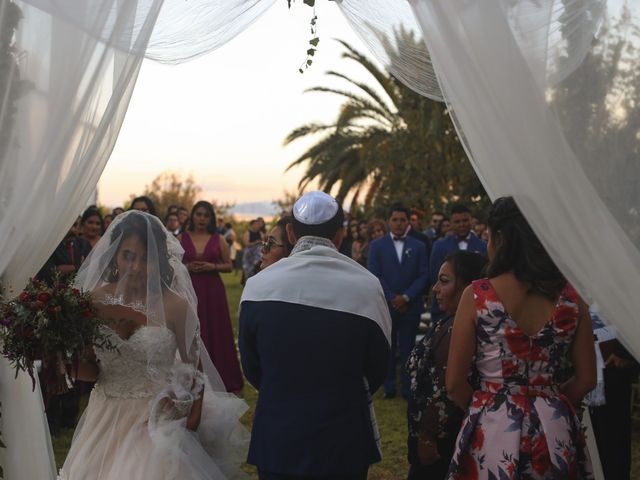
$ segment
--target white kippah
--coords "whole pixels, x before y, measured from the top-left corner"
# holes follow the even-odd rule
[[[337,201],[332,196],[320,191],[313,191],[305,194],[296,201],[293,207],[293,215],[295,219],[304,224],[309,225],[318,225],[326,222],[335,216],[339,208]]]

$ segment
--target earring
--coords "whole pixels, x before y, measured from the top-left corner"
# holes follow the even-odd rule
[[[117,280],[119,275],[119,271],[116,265],[114,265],[111,272],[111,275],[114,280]]]

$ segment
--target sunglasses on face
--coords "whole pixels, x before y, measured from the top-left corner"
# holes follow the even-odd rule
[[[282,248],[286,247],[282,244],[279,244],[274,241],[270,240],[266,242],[262,242],[261,246],[264,253],[268,253],[274,247],[278,247]]]

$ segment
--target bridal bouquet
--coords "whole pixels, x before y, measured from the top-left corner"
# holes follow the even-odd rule
[[[49,395],[65,392],[71,385],[64,365],[75,364],[75,367],[85,349],[94,345],[109,349],[115,348],[100,328],[104,324],[104,320],[98,318],[89,293],[73,288],[59,277],[54,279],[52,288],[39,280],[31,280],[27,286],[16,298],[0,303],[0,351],[15,367],[17,376],[20,370],[26,371],[32,379],[35,390],[34,364],[35,360],[42,360]]]

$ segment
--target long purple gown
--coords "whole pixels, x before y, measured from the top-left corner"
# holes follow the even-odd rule
[[[243,386],[243,379],[238,359],[230,318],[229,310],[224,285],[218,272],[213,272],[190,273],[191,278],[198,302],[198,314],[200,322],[201,338],[214,364],[221,376],[228,392],[239,392]],[[185,264],[195,261],[202,261],[214,263],[221,263],[220,237],[217,233],[213,234],[205,246],[204,252],[198,253],[189,234],[185,231],[181,237],[181,243],[185,251],[183,260]]]

